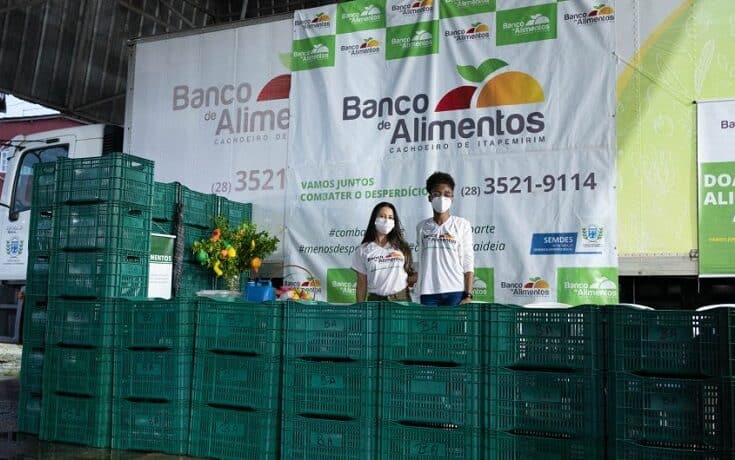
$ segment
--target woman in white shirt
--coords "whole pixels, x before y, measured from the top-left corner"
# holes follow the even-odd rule
[[[408,286],[416,282],[416,277],[412,265],[412,259],[409,245],[405,240],[397,212],[393,204],[386,202],[381,202],[374,207],[362,242],[353,255],[352,267],[357,273],[357,281],[356,298],[357,302],[386,300],[397,301],[409,301]]]

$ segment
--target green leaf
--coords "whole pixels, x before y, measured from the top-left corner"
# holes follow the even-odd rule
[[[468,81],[477,83],[482,82],[483,78],[481,74],[478,69],[470,65],[465,66],[457,66],[457,70],[461,77]]]
[[[481,63],[477,70],[481,77],[479,82],[483,81],[487,76],[501,68],[506,66],[509,64],[501,59],[491,58]]]
[[[283,53],[279,53],[278,56],[279,60],[283,66],[287,68],[288,70],[292,70],[292,56],[290,52],[287,52]]]

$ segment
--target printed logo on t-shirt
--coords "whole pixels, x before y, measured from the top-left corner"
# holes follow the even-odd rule
[[[428,249],[435,248],[454,248],[458,242],[455,236],[448,232],[445,232],[440,234],[426,235],[423,236],[424,240],[424,247]]]
[[[375,271],[389,269],[402,266],[404,262],[404,258],[403,254],[399,251],[394,251],[389,254],[373,256],[367,258],[367,262],[370,266],[370,270],[374,272]]]

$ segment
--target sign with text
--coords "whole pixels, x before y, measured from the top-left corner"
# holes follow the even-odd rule
[[[697,103],[697,150],[699,174],[698,191],[699,276],[735,276],[735,100],[701,102]]]
[[[607,4],[595,6],[595,21],[570,20],[591,14],[580,2],[480,0],[476,1],[356,0],[295,12],[288,160],[286,263],[301,268],[320,283],[333,283],[326,288],[327,301],[346,301],[351,294],[346,273],[356,246],[361,242],[372,207],[383,200],[396,205],[408,242],[415,248],[417,222],[432,215],[424,180],[435,171],[449,172],[457,182],[451,212],[472,222],[477,280],[474,293],[480,300],[524,304],[540,301],[617,302],[616,206],[615,193],[614,6]]]

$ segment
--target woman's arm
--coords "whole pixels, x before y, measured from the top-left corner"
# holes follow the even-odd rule
[[[357,276],[356,295],[356,302],[364,302],[367,297],[367,275],[356,271]]]

